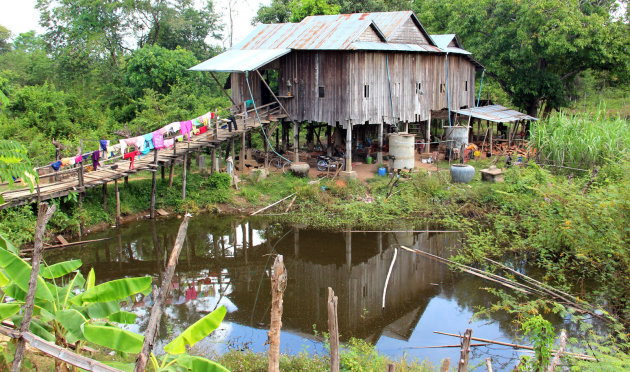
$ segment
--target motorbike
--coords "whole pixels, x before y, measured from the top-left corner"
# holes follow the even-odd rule
[[[325,171],[329,170],[333,171],[337,170],[337,167],[341,167],[343,169],[345,165],[345,159],[342,157],[331,156],[323,155],[318,156],[316,166],[319,171]]]

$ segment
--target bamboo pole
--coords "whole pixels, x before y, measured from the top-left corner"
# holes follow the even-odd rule
[[[283,300],[283,296],[287,283],[287,275],[282,255],[277,255],[274,262],[273,271],[271,278],[271,289],[272,295],[270,328],[268,335],[269,352],[268,356],[269,361],[268,372],[279,372],[280,331],[282,324]]]
[[[229,98],[233,105],[237,105],[235,101],[233,99],[230,94],[227,93],[223,86],[216,77],[214,73],[214,72],[210,71],[212,77],[225,95]]]
[[[152,187],[150,203],[150,219],[154,219],[155,217],[156,192],[157,164],[158,155],[158,151],[156,148],[154,151],[154,159],[153,163],[155,167],[155,169],[153,169],[152,176]]]
[[[339,336],[337,312],[338,297],[334,295],[334,292],[331,287],[328,287],[328,299],[327,303],[328,315],[329,339],[330,345],[330,360],[331,372],[339,372],[339,363],[340,359],[339,352]]]
[[[293,193],[289,195],[267,206],[254,212],[251,214],[252,216],[257,214],[276,205],[285,200],[295,195],[295,193]]]
[[[170,289],[172,280],[180,253],[185,240],[189,221],[189,215],[186,215],[179,229],[176,240],[163,276],[163,280],[158,294],[152,307],[150,316],[144,339],[142,350],[137,359],[134,372],[144,372],[149,356],[155,344],[158,325],[163,312]]]
[[[559,348],[557,353],[551,362],[547,369],[547,372],[553,372],[560,362],[560,358],[561,358],[563,353],[564,353],[567,342],[567,335],[565,330],[564,329],[561,331]]]
[[[69,243],[65,244],[61,244],[46,246],[44,246],[45,251],[46,250],[50,249],[63,248],[91,243],[108,240],[113,239],[112,237],[106,237],[108,238],[103,238],[91,240],[87,240]],[[28,253],[33,252],[34,249],[31,248],[21,249],[20,253]]]
[[[33,312],[37,282],[43,246],[43,240],[46,226],[56,209],[56,204],[49,205],[46,203],[41,203],[38,207],[38,214],[37,223],[35,231],[33,256],[31,263],[32,267],[29,280],[29,285],[25,300],[25,306],[20,328],[20,338],[17,343],[14,359],[12,363],[12,372],[19,372],[20,370],[26,344],[26,340],[23,335],[28,332],[30,327]]]
[[[486,363],[487,371],[489,372],[493,372],[492,364],[492,360],[491,357],[487,357],[489,358],[486,358]]]

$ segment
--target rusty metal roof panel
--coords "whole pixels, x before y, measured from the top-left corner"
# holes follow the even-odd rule
[[[290,23],[283,23],[281,24],[263,24],[258,26],[248,35],[241,41],[231,49],[286,49],[301,33],[300,24]]]
[[[387,51],[413,52],[438,53],[443,53],[443,51],[436,47],[431,45],[406,44],[392,43],[365,42],[355,42],[351,44],[350,49],[355,50],[364,50]]]
[[[466,109],[454,110],[453,111],[461,115],[470,116],[484,120],[503,123],[508,122],[513,122],[521,120],[539,120],[536,118],[531,116],[505,107],[500,105],[490,105],[488,106],[484,106]]]
[[[201,63],[189,69],[193,71],[237,72],[253,71],[265,65],[270,62],[287,54],[292,50],[288,49],[231,49],[227,51]]]
[[[341,50],[348,49],[354,40],[356,40],[368,27],[372,27],[377,34],[384,39],[380,29],[375,25],[371,19],[360,19],[353,14],[346,15],[312,16],[307,17],[299,24],[301,32],[299,36],[290,44],[290,48],[294,49],[319,50]]]

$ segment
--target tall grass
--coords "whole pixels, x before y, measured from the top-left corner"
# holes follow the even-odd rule
[[[630,124],[626,118],[607,116],[603,110],[591,113],[570,114],[564,111],[553,113],[547,118],[533,125],[530,146],[534,147],[540,154],[540,160],[550,164],[586,168],[591,168],[596,165],[601,165],[608,161],[618,161],[630,152]]]

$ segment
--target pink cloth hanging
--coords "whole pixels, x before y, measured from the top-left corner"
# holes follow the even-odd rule
[[[157,132],[153,132],[153,142],[155,149],[160,149],[165,147],[164,143],[164,139],[163,134],[159,133],[159,131],[155,131]]]
[[[181,134],[186,136],[188,140],[189,138],[190,140],[190,133],[192,129],[192,120],[190,120],[186,121],[180,122],[180,128]]]

